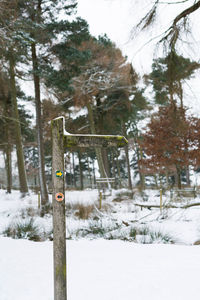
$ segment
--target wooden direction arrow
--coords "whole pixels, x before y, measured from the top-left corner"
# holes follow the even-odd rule
[[[105,135],[85,135],[71,134],[65,131],[65,121],[64,117],[60,117],[51,121],[52,137],[52,173],[53,193],[52,197],[53,201],[53,240],[54,262],[54,300],[67,300],[66,269],[66,236],[65,213],[65,184],[64,171],[62,177],[59,170],[64,170],[64,153],[67,148],[84,147],[124,147],[128,142],[123,136]]]
[[[78,147],[123,147],[128,143],[127,139],[123,136],[115,135],[102,135],[82,134],[72,134],[66,131],[65,128],[65,121],[64,117],[60,117],[55,119],[51,122],[58,122],[62,121],[63,125],[64,146],[65,148]]]
[[[64,136],[64,144],[66,148],[73,147],[121,147],[125,146],[128,142],[123,136],[103,135],[83,135],[69,134]]]

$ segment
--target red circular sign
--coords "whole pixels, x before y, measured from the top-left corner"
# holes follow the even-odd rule
[[[63,201],[64,197],[64,194],[59,192],[60,193],[56,193],[55,197],[58,202],[59,202]]]

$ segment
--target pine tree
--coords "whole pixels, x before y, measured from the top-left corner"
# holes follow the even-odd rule
[[[183,83],[191,78],[194,73],[200,66],[200,64],[196,62],[177,54],[175,51],[171,51],[166,57],[162,58],[154,59],[152,66],[152,71],[149,75],[145,76],[146,83],[151,83],[153,87],[153,90],[155,94],[155,102],[159,104],[170,104],[168,103],[176,100],[180,102],[180,106],[182,107],[184,106],[183,101]]]
[[[41,0],[32,1],[28,0],[17,1],[17,17],[21,25],[21,34],[26,42],[26,48],[29,52],[29,56],[32,62],[32,70],[35,92],[36,123],[37,129],[37,138],[39,158],[39,171],[42,207],[46,205],[48,201],[48,197],[46,185],[45,171],[44,154],[43,129],[43,125],[41,101],[41,79],[45,77],[47,82],[52,80],[54,68],[53,64],[55,61],[55,56],[50,50],[52,46],[56,47],[58,39],[65,43],[66,43],[70,40],[76,39],[74,32],[80,32],[84,25],[87,28],[86,22],[79,20],[70,21],[66,20],[66,17],[71,16],[75,11],[76,5],[76,1],[52,0],[49,1]],[[63,20],[60,20],[60,14],[63,14]]]
[[[18,62],[23,62],[26,54],[26,50],[23,46],[21,32],[21,24],[18,19],[17,1],[5,1],[1,3],[1,12],[5,12],[0,14],[0,25],[1,29],[0,40],[0,57],[4,64],[4,71],[6,67],[8,71],[10,93],[12,109],[12,116],[13,126],[15,133],[15,140],[17,153],[18,173],[19,173],[20,189],[22,196],[28,192],[28,188],[25,169],[24,160],[24,156],[22,144],[21,129],[19,117],[17,98],[16,75],[16,66]]]
[[[76,106],[82,107],[86,106],[88,113],[88,117],[92,134],[101,133],[101,134],[105,133],[105,120],[104,115],[110,111],[114,112],[114,108],[118,104],[116,100],[111,101],[110,95],[119,93],[123,90],[126,95],[129,95],[134,88],[134,85],[137,79],[137,75],[133,70],[130,64],[127,63],[120,50],[116,48],[114,44],[105,36],[96,39],[91,37],[87,42],[83,42],[80,46],[80,50],[90,54],[90,60],[82,67],[82,71],[80,75],[73,78],[72,85],[74,91],[68,96],[73,98]],[[102,153],[101,149],[96,148],[96,154],[101,177],[108,177],[109,173],[109,169],[105,166],[108,166],[105,151]]]

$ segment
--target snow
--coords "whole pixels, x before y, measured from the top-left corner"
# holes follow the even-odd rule
[[[124,299],[129,300],[144,300],[148,299],[157,300],[178,300],[199,299],[199,282],[200,254],[199,247],[195,246],[155,245],[141,245],[119,241],[107,241],[101,240],[93,241],[83,240],[81,241],[67,241],[67,256],[68,268],[67,272],[68,288],[68,300],[86,299],[89,300],[114,300]],[[15,240],[0,237],[1,250],[0,265],[0,300],[36,300],[53,300],[53,279],[52,242],[37,243],[24,240]]]
[[[106,239],[114,238],[115,239],[130,239],[130,231],[135,228],[144,231],[148,228],[149,233],[157,233],[158,237],[151,242],[156,243],[161,243],[166,242],[164,238],[160,238],[158,234],[169,235],[173,242],[177,244],[191,245],[200,239],[200,206],[196,206],[185,209],[179,208],[165,208],[165,204],[169,204],[169,191],[163,195],[163,201],[164,207],[161,213],[159,208],[154,208],[150,210],[147,207],[142,209],[134,204],[160,205],[160,192],[156,190],[146,190],[142,195],[135,191],[133,199],[126,195],[127,190],[123,189],[115,191],[113,189],[112,195],[102,200],[103,209],[99,211],[98,191],[89,189],[82,191],[67,191],[65,196],[67,209],[66,214],[66,226],[67,238],[78,239],[86,238],[91,239],[98,239],[103,237]],[[11,195],[6,194],[4,190],[0,190],[0,234],[2,234],[9,225],[13,226],[18,223],[22,223],[33,219],[34,223],[39,229],[42,236],[46,233],[52,232],[52,215],[48,214],[41,218],[38,209],[38,196],[32,193],[28,196],[21,199],[18,191],[13,191]],[[184,199],[180,202],[173,203],[177,206],[183,206],[183,204],[200,202],[200,196],[194,199]],[[79,211],[82,207],[92,212],[87,219],[79,218]],[[141,242],[141,237],[139,233],[134,242]],[[148,242],[149,236],[143,236],[143,242]],[[120,202],[116,201],[119,197],[123,197]],[[52,200],[50,195],[50,202]]]
[[[159,191],[149,189],[145,191],[147,197],[145,202],[139,192],[135,190],[134,198],[131,200],[126,189],[113,191],[112,195],[103,200],[103,209],[98,211],[98,190],[66,191],[67,215],[67,235],[73,240],[67,240],[67,268],[68,300],[86,299],[105,300],[116,300],[120,299],[133,300],[174,300],[199,299],[199,283],[200,255],[199,246],[193,246],[194,241],[200,240],[200,207],[196,206],[186,209],[163,209],[162,213],[156,208],[151,210],[137,207],[133,203],[154,204],[159,204]],[[18,191],[13,191],[11,195],[6,194],[4,190],[0,190],[0,247],[1,251],[0,262],[0,300],[36,300],[53,300],[53,245],[52,241],[35,242],[23,239],[12,239],[4,236],[3,232],[10,223],[28,220],[27,209],[32,208],[35,212],[33,216],[35,222],[40,228],[41,232],[51,230],[52,226],[52,215],[48,214],[42,219],[37,212],[37,195],[33,193],[22,199]],[[164,244],[164,240],[158,238],[152,241],[152,244],[148,244],[149,237],[138,234],[135,240],[123,241],[118,239],[127,237],[131,228],[126,223],[141,230],[147,228],[152,231],[172,236],[174,244]],[[96,209],[89,219],[80,219],[75,215],[76,209],[79,205],[86,206],[95,205]],[[99,223],[102,229],[106,229],[104,235],[95,234],[91,232],[85,236],[77,233],[88,231]],[[163,202],[167,202],[169,197],[167,192],[163,197]],[[199,196],[194,199],[190,199],[190,202],[200,202]],[[121,196],[120,202],[114,200]],[[101,219],[94,221],[94,216]],[[111,233],[114,239],[109,239]]]

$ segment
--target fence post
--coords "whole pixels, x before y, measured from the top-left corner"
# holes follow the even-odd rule
[[[64,168],[64,141],[63,118],[58,118],[51,121],[52,133],[52,174],[53,192],[52,196],[53,210],[53,252],[54,274],[54,300],[67,300],[66,274],[66,236],[65,213],[65,191]]]

